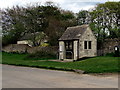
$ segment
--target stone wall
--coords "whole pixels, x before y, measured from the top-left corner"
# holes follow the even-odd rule
[[[7,52],[16,52],[23,53],[27,52],[27,51],[30,47],[28,45],[24,44],[9,44],[9,45],[2,47],[2,51]]]
[[[2,48],[2,51],[7,52],[12,52],[25,53],[34,53],[40,51],[50,52],[53,53],[57,54],[58,52],[58,47],[54,46],[40,47],[31,47],[26,44],[11,44]]]
[[[27,53],[34,53],[38,51],[42,51],[55,53],[58,54],[58,49],[59,51],[58,47],[54,46],[42,47],[31,47],[25,44],[10,44],[10,45],[3,47],[2,46],[2,51],[8,52],[12,52]],[[103,44],[103,48],[99,50],[97,50],[97,54],[98,56],[105,55],[105,54],[114,52],[114,47],[117,46],[119,47],[119,51],[120,49],[120,39],[116,38],[114,39],[106,39],[104,43]]]
[[[104,55],[108,53],[113,53],[114,51],[114,47],[117,46],[119,47],[119,51],[120,49],[120,39],[118,38],[114,38],[116,39],[106,39],[104,43],[103,42],[103,47],[99,50],[97,50],[98,57],[99,56]]]
[[[79,58],[86,57],[92,57],[97,56],[97,49],[96,45],[97,47],[97,42],[95,37],[92,32],[90,28],[87,28],[87,29],[82,36],[79,41]],[[87,41],[87,49],[84,49],[84,42]],[[88,42],[91,41],[91,49],[88,48],[89,46]]]

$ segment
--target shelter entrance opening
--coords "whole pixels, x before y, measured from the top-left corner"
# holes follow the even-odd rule
[[[66,55],[66,59],[73,59],[73,41],[66,41],[65,43]]]

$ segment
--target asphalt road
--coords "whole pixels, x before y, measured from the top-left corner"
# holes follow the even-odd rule
[[[2,83],[2,88],[118,88],[118,77],[117,75],[107,76],[96,76],[85,74],[79,74],[72,72],[61,71],[51,70],[40,69],[36,68],[22,67],[6,65],[2,65]]]

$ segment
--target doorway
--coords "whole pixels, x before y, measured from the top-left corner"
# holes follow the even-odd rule
[[[65,45],[66,53],[66,59],[73,59],[73,41],[71,40],[69,41],[65,41]]]

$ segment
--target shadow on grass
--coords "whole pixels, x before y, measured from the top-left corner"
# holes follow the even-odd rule
[[[75,62],[76,61],[80,61],[92,58],[96,58],[94,57],[82,57],[84,58],[80,58],[74,61]]]

